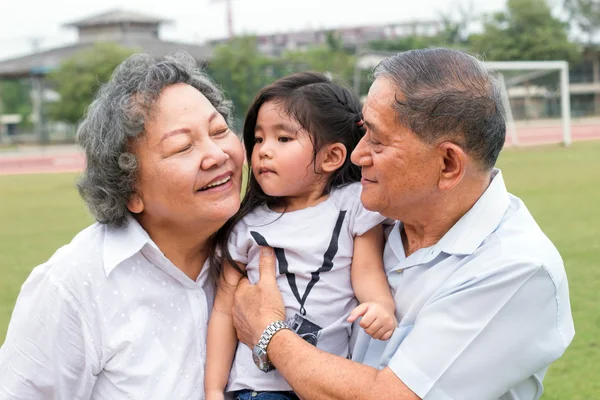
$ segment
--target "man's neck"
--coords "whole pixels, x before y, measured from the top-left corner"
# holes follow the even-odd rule
[[[422,204],[416,212],[412,213],[410,217],[402,220],[403,224],[403,229],[401,235],[406,257],[423,248],[431,247],[440,241],[443,236],[470,210],[483,194],[489,185],[490,182],[489,178],[478,182],[466,183],[449,192],[442,194],[428,204]]]

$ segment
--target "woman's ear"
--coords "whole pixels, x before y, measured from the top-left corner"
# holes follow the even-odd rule
[[[134,193],[129,199],[127,203],[127,207],[130,212],[134,214],[140,214],[144,209],[144,205],[142,197],[138,194]]]
[[[333,172],[340,168],[344,163],[347,156],[347,152],[346,148],[343,144],[338,142],[324,146],[320,153],[322,154],[320,158],[321,160],[320,164],[322,172],[328,173]]]

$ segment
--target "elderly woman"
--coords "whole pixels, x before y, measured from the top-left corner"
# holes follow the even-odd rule
[[[145,55],[132,56],[117,68],[110,81],[102,87],[79,128],[78,138],[87,155],[87,167],[78,185],[79,191],[97,222],[81,232],[67,245],[61,248],[45,263],[35,268],[23,286],[14,310],[5,342],[0,351],[0,399],[148,399],[199,399],[205,397],[203,390],[206,330],[214,292],[209,270],[216,265],[212,243],[216,232],[239,208],[243,154],[241,143],[228,127],[230,104],[189,56],[180,54],[157,61]]]

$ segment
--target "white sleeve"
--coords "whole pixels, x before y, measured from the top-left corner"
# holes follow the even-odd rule
[[[347,186],[347,190],[344,194],[345,200],[349,204],[348,211],[350,214],[349,226],[352,236],[358,236],[362,235],[374,227],[386,220],[381,214],[365,209],[360,199],[362,188],[360,182]]]
[[[228,239],[228,249],[230,254],[235,261],[241,263],[246,264],[248,263],[249,243],[249,235],[248,230],[246,225],[243,221],[239,221],[234,227]]]
[[[42,266],[34,269],[22,288],[13,311],[5,342],[0,349],[0,399],[77,399],[90,398],[95,383],[100,361],[89,326],[75,299],[61,283],[52,281],[43,271]]]
[[[528,260],[499,263],[492,273],[475,277],[469,282],[441,293],[421,310],[415,324],[389,361],[389,368],[419,397],[434,400],[458,399],[463,400],[496,399],[525,379],[544,369],[564,352],[574,334],[568,301],[561,293],[567,293],[566,281],[554,283],[543,265]]]

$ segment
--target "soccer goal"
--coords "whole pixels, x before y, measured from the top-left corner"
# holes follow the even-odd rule
[[[506,62],[484,62],[486,67],[499,73],[503,89],[503,96],[507,113],[507,144],[511,145],[551,143],[561,141],[566,146],[571,145],[571,114],[569,84],[568,63],[564,61],[508,61]]]
[[[497,72],[502,84],[503,98],[507,115],[507,146],[530,145],[561,142],[566,146],[571,145],[571,111],[569,89],[568,63],[564,61],[504,61],[500,62],[483,62],[486,67]],[[381,60],[395,53],[377,53],[365,52],[359,56],[355,69],[353,86],[357,93],[364,95],[368,89],[368,81],[366,71],[371,71]]]

